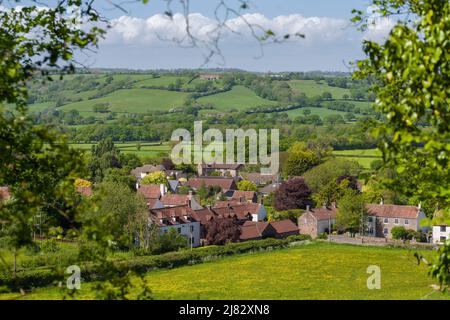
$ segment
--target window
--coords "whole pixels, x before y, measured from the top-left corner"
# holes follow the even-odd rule
[[[383,232],[386,236],[388,233],[388,228],[384,228]]]
[[[190,232],[192,233],[194,231],[194,227],[192,224],[190,227]]]
[[[387,224],[388,222],[388,218],[384,218],[384,224]]]
[[[368,217],[368,222],[371,223],[372,223],[372,217]]]
[[[178,234],[182,233],[181,232],[181,227],[178,227],[177,230]]]
[[[407,219],[405,219],[404,223],[405,225],[409,225],[409,220]]]
[[[446,237],[445,236],[441,236],[440,238],[440,242],[445,242],[446,241]]]
[[[399,219],[397,218],[394,219],[394,224],[399,224]]]
[[[440,232],[445,232],[446,230],[446,226],[440,226]]]

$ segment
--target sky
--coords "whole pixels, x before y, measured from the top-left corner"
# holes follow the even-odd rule
[[[394,24],[386,18],[380,19],[364,33],[357,30],[350,22],[352,9],[370,10],[370,1],[358,0],[253,0],[247,10],[241,12],[241,17],[230,13],[226,18],[224,9],[219,10],[218,20],[214,14],[219,0],[190,0],[189,15],[189,22],[192,38],[186,38],[186,19],[178,0],[174,0],[171,9],[173,14],[172,19],[163,13],[167,10],[167,0],[151,0],[146,4],[122,0],[113,0],[121,5],[122,9],[115,8],[106,0],[98,0],[97,9],[110,20],[111,26],[95,53],[84,53],[76,56],[85,65],[91,67],[142,69],[164,69],[208,67],[231,68],[265,72],[322,70],[327,71],[349,71],[349,62],[365,57],[361,48],[363,39],[382,41]],[[290,39],[279,43],[269,43],[262,45],[252,34],[253,30],[259,37],[267,29],[274,31],[278,38],[290,33]],[[239,8],[239,0],[225,0],[229,7],[235,9]],[[207,58],[210,53],[221,51],[210,59]],[[303,34],[304,38],[294,35]],[[220,20],[222,27],[218,28]]]

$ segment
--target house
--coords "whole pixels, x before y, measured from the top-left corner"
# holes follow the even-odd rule
[[[93,193],[92,186],[88,186],[82,187],[84,186],[78,186],[77,188],[76,186],[76,191],[80,194],[86,197],[89,197],[93,195]]]
[[[218,173],[221,176],[237,177],[239,174],[239,170],[243,168],[243,164],[220,164],[216,163],[208,164],[200,163],[197,167],[199,177],[200,176],[209,176],[214,173]]]
[[[240,241],[257,240],[263,239],[268,237],[272,237],[275,233],[275,231],[269,223],[265,222],[261,222],[247,221],[240,227],[241,233],[239,237]]]
[[[332,205],[333,206],[325,206],[318,208],[311,209],[308,205],[306,210],[298,219],[298,226],[300,234],[307,234],[314,238],[318,236],[323,233],[329,233],[333,225],[335,225],[337,212],[336,206]]]
[[[232,190],[231,190],[225,195],[226,197],[227,195],[228,199],[237,201],[241,202],[245,202],[256,203],[257,201],[257,193],[253,191]]]
[[[299,232],[297,225],[288,219],[284,220],[278,221],[269,222],[271,223],[263,222],[247,221],[240,226],[241,232],[240,239],[241,241],[254,240],[264,239],[270,237],[280,239],[285,238],[291,235],[297,235]]]
[[[232,201],[234,202],[229,202],[225,205],[219,206],[214,206],[212,209],[218,214],[225,217],[231,217],[236,216],[240,220],[249,220],[257,222],[258,221],[263,221],[267,218],[267,213],[266,209],[263,204],[257,203],[242,203]]]
[[[193,196],[191,191],[189,194],[166,194],[162,196],[161,195],[160,201],[163,205],[165,207],[173,207],[178,206],[187,205],[194,210],[198,210],[202,209],[202,206],[198,203],[194,197]]]
[[[164,166],[162,165],[145,165],[141,167],[136,167],[135,169],[131,170],[131,174],[135,176],[137,180],[140,180],[146,176],[147,174],[159,171],[161,171],[165,172],[166,170]]]
[[[165,195],[167,192],[167,187],[163,184],[158,185],[154,184],[151,184],[147,185],[141,185],[137,190],[137,194],[142,194],[145,198],[146,200],[151,199],[160,199],[160,197]]]
[[[279,182],[279,175],[262,174],[257,172],[241,172],[240,174],[243,179],[246,180],[250,181],[254,183],[258,186],[264,186],[268,184],[275,183]]]
[[[199,178],[195,178],[189,179],[186,183],[186,185],[195,190],[198,190],[204,183],[205,187],[219,186],[224,194],[226,192],[229,190],[237,190],[237,186],[235,180],[231,178],[217,177],[197,177]]]
[[[221,75],[219,74],[201,74],[200,73],[199,78],[203,80],[207,80],[211,81],[220,79],[221,77]]]
[[[426,218],[425,213],[421,210],[420,206],[398,205],[385,204],[379,203],[381,204],[371,204],[367,205],[368,215],[367,228],[368,226],[368,232],[370,236],[390,238],[392,237],[391,231],[393,227],[402,226],[406,229],[427,232],[428,228],[424,227],[421,227],[420,223],[422,219]]]
[[[190,246],[195,247],[200,246],[200,222],[193,217],[193,210],[186,205],[171,207],[151,210],[149,215],[150,223],[155,225],[158,227],[161,234],[166,233],[171,229],[175,229],[178,233],[186,238],[186,240]]]
[[[281,239],[293,235],[298,235],[299,233],[299,229],[297,225],[290,220],[288,219],[284,219],[286,220],[274,221],[270,222],[270,224],[273,228],[275,231],[275,238]]]
[[[438,225],[434,225],[432,229],[432,242],[436,244],[442,244],[449,240],[450,238],[450,226],[446,224],[442,224]]]
[[[278,183],[272,183],[260,189],[260,193],[264,196],[268,196],[269,194],[274,193],[277,191],[281,184],[281,183],[276,182]]]

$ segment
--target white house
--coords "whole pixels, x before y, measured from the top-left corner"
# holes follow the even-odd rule
[[[442,244],[446,241],[450,239],[450,226],[443,224],[441,225],[437,225],[433,226],[432,233],[432,239],[433,243],[438,244]]]
[[[181,205],[183,206],[169,207],[150,210],[150,220],[152,224],[156,224],[159,228],[160,233],[167,233],[170,229],[174,229],[181,235],[185,237],[189,246],[195,247],[200,246],[200,222],[193,218],[193,210],[187,205]]]

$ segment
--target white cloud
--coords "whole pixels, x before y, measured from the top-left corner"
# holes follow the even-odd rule
[[[220,23],[214,19],[206,17],[199,13],[191,13],[189,17],[190,30],[193,37],[206,42],[215,40],[220,33],[221,39],[225,41],[238,37],[250,40],[251,34],[250,24],[258,35],[262,35],[264,30],[272,30],[279,36],[298,33],[305,34],[306,39],[300,41],[308,43],[317,43],[331,41],[337,41],[345,35],[344,27],[348,24],[347,20],[324,17],[305,17],[298,14],[278,16],[271,20],[260,13],[248,14],[225,21],[226,26],[219,29]],[[176,14],[171,18],[161,14],[157,14],[145,19],[122,16],[112,21],[112,27],[108,32],[105,42],[116,44],[120,43],[153,44],[165,40],[186,41],[186,18],[180,14]]]

